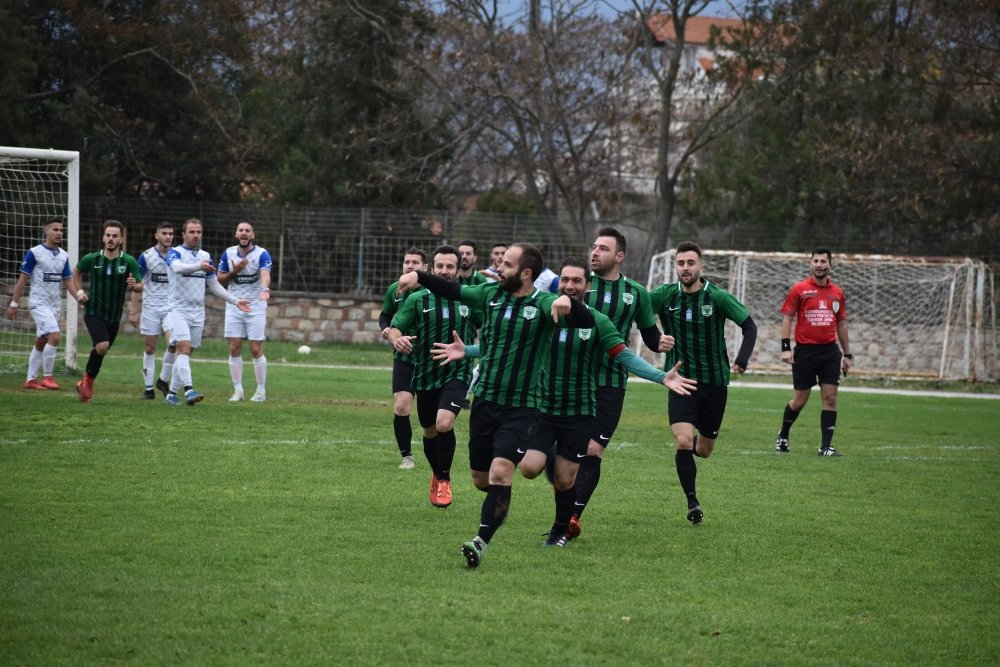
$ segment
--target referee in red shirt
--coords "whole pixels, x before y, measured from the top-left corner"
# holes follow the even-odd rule
[[[841,371],[846,375],[853,364],[853,356],[850,351],[844,293],[842,289],[829,280],[833,254],[829,249],[820,247],[813,250],[810,262],[810,277],[792,286],[781,309],[783,316],[781,332],[781,360],[792,365],[793,397],[785,407],[782,424],[776,440],[776,452],[789,453],[788,437],[790,429],[809,399],[811,388],[819,381],[822,400],[820,456],[843,456],[832,445],[837,417],[836,400]],[[790,339],[793,317],[795,321],[795,347],[793,355]]]

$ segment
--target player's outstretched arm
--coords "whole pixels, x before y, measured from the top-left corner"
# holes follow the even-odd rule
[[[679,360],[666,375],[663,380],[662,384],[675,393],[682,395],[688,395],[697,389],[697,382],[692,379],[686,378],[680,375],[679,371],[681,364]]]
[[[462,361],[465,357],[465,346],[464,342],[456,331],[452,331],[453,343],[434,343],[431,353],[432,358],[442,366],[446,365],[454,361]]]

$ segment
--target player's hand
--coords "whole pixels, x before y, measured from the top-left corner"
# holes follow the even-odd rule
[[[738,364],[734,363],[733,363],[731,367],[731,369],[734,373],[741,374],[745,373],[746,369],[746,368]]]
[[[659,352],[664,353],[669,352],[673,349],[675,345],[675,341],[674,337],[669,335],[663,334],[660,338],[659,349],[658,347]]]
[[[664,386],[676,393],[680,395],[688,395],[697,389],[697,381],[681,376],[679,370],[682,362],[678,361],[667,374],[663,381]]]
[[[236,273],[240,272],[246,267],[248,263],[249,257],[244,257],[243,259],[237,262],[233,263],[232,267],[231,272]]]
[[[442,367],[453,361],[462,361],[465,357],[465,345],[457,331],[452,331],[453,343],[434,343],[431,353],[432,360],[439,362]]]
[[[551,314],[554,321],[558,323],[559,319],[569,313],[571,309],[571,302],[570,297],[564,294],[556,299],[551,306]]]
[[[130,311],[128,315],[128,321],[130,325],[137,328],[139,324],[140,318],[140,313],[136,311]]]
[[[396,293],[400,295],[404,294],[418,287],[419,285],[419,278],[417,272],[415,271],[402,275],[399,280]]]
[[[6,311],[6,315],[8,319],[13,320],[16,318],[17,309],[9,305]]]
[[[391,327],[385,327],[381,332],[381,336],[384,340],[388,340],[388,334],[390,330]]]
[[[413,352],[413,346],[412,341],[416,340],[418,336],[409,336],[403,335],[393,341],[392,345],[395,350],[403,354],[409,354]]]
[[[201,271],[210,272],[215,271],[215,267],[210,260],[202,260],[200,264]]]
[[[79,296],[77,300],[79,304],[83,305],[89,302],[89,297],[88,295],[85,291],[83,294]]]
[[[845,378],[848,374],[848,372],[853,366],[853,361],[844,356],[842,359],[842,371]]]
[[[793,362],[793,355],[792,351],[787,350],[781,352],[781,361],[791,365]]]
[[[269,301],[271,294],[269,287],[262,288],[260,299],[263,301]]]
[[[246,312],[248,313],[252,311],[251,306],[249,301],[245,299],[240,299],[236,304],[240,311]]]
[[[136,282],[135,278],[132,274],[128,274],[126,280],[126,286],[131,290],[135,288]]]

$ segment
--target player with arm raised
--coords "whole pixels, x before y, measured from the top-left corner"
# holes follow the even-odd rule
[[[720,432],[726,405],[730,372],[741,374],[747,369],[757,335],[756,325],[745,306],[730,294],[702,277],[704,267],[701,248],[693,242],[682,242],[676,249],[675,269],[680,281],[655,288],[651,293],[653,310],[661,320],[665,334],[673,336],[676,344],[666,357],[666,368],[681,361],[681,374],[698,381],[698,391],[689,396],[670,394],[668,404],[669,421],[676,445],[675,466],[688,505],[687,518],[692,524],[700,524],[704,514],[697,497],[695,456],[706,458],[711,455]],[[728,318],[742,328],[743,340],[734,362],[730,365],[725,338],[725,322]]]
[[[262,402],[266,400],[267,359],[264,355],[264,348],[267,304],[270,297],[271,272],[272,260],[267,250],[255,244],[255,230],[248,221],[238,223],[235,234],[238,244],[225,249],[219,264],[218,280],[234,296],[247,300],[251,305],[251,311],[246,314],[233,304],[227,304],[226,311],[224,333],[229,345],[229,367],[235,393],[229,398],[231,402],[241,401],[245,398],[242,383],[243,369],[242,351],[244,338],[248,341],[253,363],[256,389],[250,400],[254,402]]]
[[[499,282],[473,286],[460,286],[422,272],[401,276],[400,291],[409,291],[421,284],[440,296],[460,299],[462,303],[482,309],[485,323],[481,331],[481,376],[470,418],[469,455],[473,481],[477,488],[486,491],[476,537],[463,545],[462,552],[469,568],[477,567],[488,544],[505,519],[510,505],[513,474],[536,434],[542,395],[541,375],[548,364],[551,337],[556,326],[593,327],[594,317],[582,303],[536,289],[532,283],[543,267],[543,256],[535,246],[518,243],[507,249],[502,262]]]
[[[170,310],[165,323],[169,335],[168,340],[176,349],[176,357],[169,391],[163,403],[173,406],[180,405],[178,391],[183,388],[185,403],[193,405],[203,400],[204,395],[194,390],[190,360],[193,350],[200,347],[205,317],[205,293],[207,289],[221,299],[236,306],[244,312],[250,312],[250,303],[227,292],[219,283],[209,253],[201,249],[202,225],[200,219],[192,218],[185,221],[181,230],[182,244],[170,250],[166,261],[168,268]]]
[[[414,365],[408,354],[402,354],[394,349],[393,354],[392,386],[394,419],[393,424],[394,435],[401,457],[400,469],[408,470],[415,467],[412,452],[412,431],[410,416],[412,410]],[[379,318],[379,325],[383,339],[387,341],[392,319],[411,294],[407,293],[398,293],[398,281],[394,281],[387,288]],[[425,251],[415,247],[410,247],[404,253],[402,265],[403,275],[419,270],[427,270],[427,261]]]
[[[414,365],[413,387],[416,393],[418,415],[423,431],[424,454],[431,468],[429,499],[435,507],[448,507],[453,499],[450,471],[456,448],[454,424],[467,392],[471,375],[471,360],[444,367],[435,364],[431,354],[435,343],[451,341],[452,331],[471,341],[482,322],[481,312],[454,299],[440,296],[426,290],[422,290],[407,299],[393,319],[387,338],[397,352],[408,355]],[[459,252],[455,247],[445,245],[437,248],[432,255],[433,275],[448,281],[456,281],[459,269]]]
[[[61,388],[53,377],[56,354],[61,335],[59,324],[62,307],[62,292],[64,283],[68,284],[72,277],[68,254],[61,246],[63,238],[63,223],[61,219],[55,218],[46,223],[43,230],[44,238],[43,242],[31,248],[25,253],[6,313],[8,319],[14,320],[29,277],[30,279],[29,311],[36,325],[36,338],[29,357],[25,389],[42,390],[57,390]],[[73,298],[79,301],[81,294],[72,292]],[[36,376],[43,371],[43,379],[39,382]]]

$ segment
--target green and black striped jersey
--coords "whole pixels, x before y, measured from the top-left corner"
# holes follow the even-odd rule
[[[740,326],[749,316],[749,310],[730,293],[702,278],[703,286],[698,292],[691,294],[684,292],[679,282],[662,285],[651,292],[653,310],[662,323],[664,333],[675,337],[675,345],[672,351],[666,355],[664,370],[670,369],[677,361],[683,362],[680,371],[683,376],[696,380],[699,384],[724,386],[730,383],[730,365],[725,338],[725,320],[730,320]]]
[[[641,329],[655,325],[656,320],[651,307],[649,292],[639,283],[621,274],[617,280],[606,280],[592,273],[590,277],[592,289],[585,294],[585,302],[608,317],[621,336],[628,343],[633,322]],[[629,372],[607,357],[600,361],[596,371],[598,386],[625,388]]]
[[[413,383],[416,391],[441,388],[449,381],[457,379],[467,384],[471,381],[473,362],[469,360],[442,366],[431,358],[434,343],[449,343],[453,342],[452,331],[457,331],[462,340],[468,342],[474,341],[477,329],[483,324],[478,311],[470,305],[436,295],[426,290],[422,290],[406,301],[392,320],[392,326],[405,334],[418,337],[413,341],[414,351],[409,357],[415,368]]]
[[[459,285],[466,286],[473,286],[488,283],[489,280],[475,269],[472,272],[468,277],[458,276],[456,281]]]
[[[516,297],[501,288],[499,283],[488,283],[475,286],[462,286],[461,291],[462,302],[482,310],[484,323],[480,333],[480,375],[476,389],[477,396],[502,406],[540,408],[542,392],[542,375],[548,364],[551,339],[557,324],[553,322],[550,312],[552,304],[558,297],[554,294],[537,290],[526,296]]]
[[[398,280],[390,284],[384,297],[382,311],[387,316],[392,319],[400,309],[408,298],[426,291],[421,287],[416,289],[402,294],[395,293],[399,284]],[[409,355],[399,353],[393,350],[393,357],[402,361],[413,362]]]
[[[626,343],[609,318],[599,311],[592,309],[596,322],[592,329],[557,328],[551,342],[550,361],[545,376],[547,388],[543,396],[541,410],[547,414],[558,416],[594,416],[596,412],[596,379],[595,370],[604,360],[613,362],[607,351]]]
[[[111,323],[115,323],[121,320],[123,307],[128,287],[126,281],[129,274],[133,275],[137,283],[142,283],[142,274],[136,259],[124,252],[114,259],[106,258],[101,251],[84,255],[76,265],[81,276],[89,280],[88,299],[85,308],[85,315],[96,315]]]

